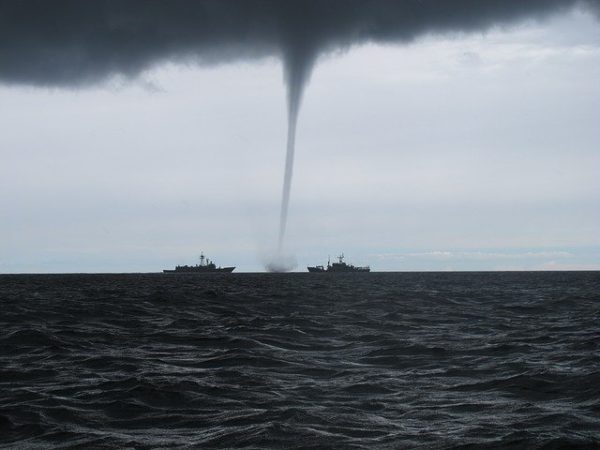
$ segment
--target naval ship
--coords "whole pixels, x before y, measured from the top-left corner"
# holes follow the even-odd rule
[[[307,267],[309,272],[361,272],[370,272],[370,266],[358,267],[347,264],[343,261],[344,257],[343,252],[338,258],[338,262],[330,263],[329,259],[326,267],[320,265]]]
[[[231,273],[236,267],[217,267],[214,262],[207,258],[201,252],[200,258],[200,262],[198,265],[190,266],[186,265],[182,266],[178,266],[174,269],[167,269],[163,270],[163,273]]]

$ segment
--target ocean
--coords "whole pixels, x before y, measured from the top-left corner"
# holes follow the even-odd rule
[[[0,448],[366,448],[600,448],[600,272],[492,272],[484,273],[240,274],[0,275]]]

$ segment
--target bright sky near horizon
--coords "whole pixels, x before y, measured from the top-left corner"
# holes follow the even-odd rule
[[[600,269],[600,24],[592,15],[577,10],[541,21],[530,21],[481,33],[428,36],[406,45],[364,45],[320,58],[307,88],[299,118],[295,166],[286,247],[297,259],[299,271],[344,251],[350,264],[371,265],[373,270],[519,270]],[[263,259],[276,243],[285,150],[286,121],[285,94],[280,60],[268,59],[206,67],[172,64],[157,66],[134,81],[114,79],[105,84],[85,89],[45,88],[0,84],[0,205],[0,273],[41,272],[153,272],[179,264],[195,263],[201,250],[218,264],[237,266],[239,271],[263,271]]]

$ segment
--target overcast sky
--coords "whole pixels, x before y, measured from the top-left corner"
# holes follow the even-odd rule
[[[298,271],[344,251],[350,264],[370,264],[373,270],[459,270],[600,269],[600,26],[596,17],[579,9],[538,21],[531,20],[480,32],[421,36],[411,43],[394,45],[365,44],[318,58],[300,112],[286,248],[298,261]],[[92,87],[35,87],[12,83],[0,85],[0,272],[112,272],[155,271],[196,262],[200,250],[222,265],[236,265],[239,271],[262,271],[265,255],[276,245],[287,122],[281,59],[273,57],[213,66],[169,63],[155,65],[135,79],[116,77]]]

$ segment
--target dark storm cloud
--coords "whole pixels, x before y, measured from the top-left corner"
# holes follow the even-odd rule
[[[600,0],[303,0],[166,0],[162,1],[118,0],[89,1],[73,0],[0,0],[0,82],[66,86],[93,83],[115,74],[134,76],[152,65],[166,61],[195,61],[206,64],[281,55],[285,63],[288,86],[303,86],[317,54],[365,42],[387,42],[406,41],[427,33],[481,30],[523,19],[540,17],[576,6],[598,8]]]

